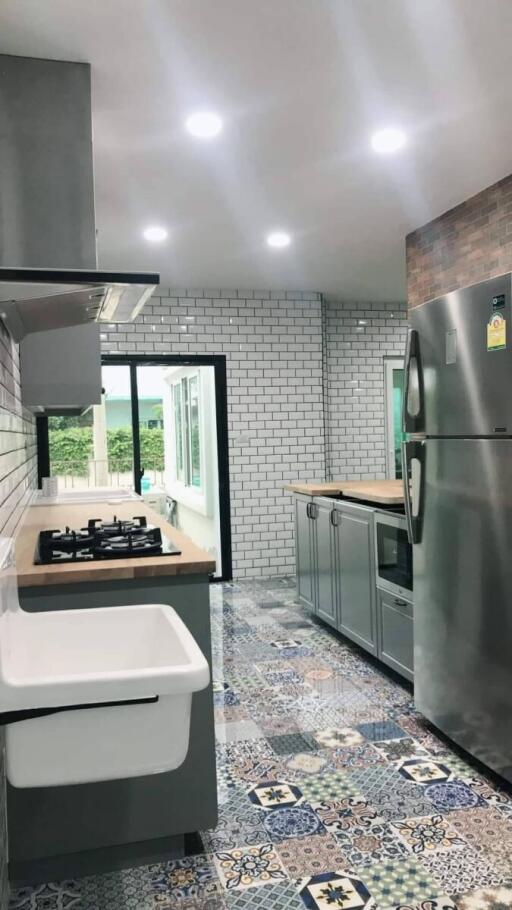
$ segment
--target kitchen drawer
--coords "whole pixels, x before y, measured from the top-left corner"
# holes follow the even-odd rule
[[[378,656],[382,661],[409,680],[413,681],[413,649],[414,645],[413,624],[413,604],[378,588],[378,601],[377,606],[379,637],[379,643]]]

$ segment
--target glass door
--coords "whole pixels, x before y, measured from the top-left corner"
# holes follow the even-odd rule
[[[216,561],[216,577],[222,576],[222,555],[220,525],[217,423],[214,367],[184,363],[183,365],[136,365],[136,379],[141,481],[140,492],[146,502],[166,517],[169,522],[184,533],[202,549],[208,551]]]
[[[402,358],[386,358],[384,362],[385,376],[386,422],[386,472],[388,478],[397,479],[402,479],[402,456],[401,451],[402,435],[401,420],[403,393],[404,363]]]

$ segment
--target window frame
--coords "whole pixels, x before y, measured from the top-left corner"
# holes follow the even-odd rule
[[[385,402],[385,433],[386,455],[386,477],[390,479],[399,479],[396,472],[394,430],[393,374],[395,370],[404,370],[404,362],[402,357],[396,356],[384,357],[384,380]]]
[[[139,420],[136,371],[137,366],[210,366],[214,368],[213,400],[215,404],[218,469],[219,515],[221,546],[221,574],[215,577],[214,581],[230,581],[232,577],[232,552],[228,431],[227,388],[227,375],[226,354],[135,354],[111,353],[102,355],[102,364],[129,364],[131,373],[132,405],[132,421],[134,429],[134,480],[135,492],[141,494],[141,465],[139,435]],[[42,487],[42,478],[49,475],[49,456],[48,417],[39,414],[36,418],[38,486]]]

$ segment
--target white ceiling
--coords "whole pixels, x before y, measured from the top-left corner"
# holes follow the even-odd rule
[[[85,61],[92,63],[96,199],[99,261],[104,268],[160,269],[163,284],[174,286],[313,289],[358,299],[394,300],[405,297],[404,234],[512,171],[512,0],[0,0],[0,52]],[[215,140],[201,143],[183,131],[184,118],[196,108],[216,109],[225,119],[224,132]],[[394,156],[378,157],[369,146],[372,131],[390,125],[403,127],[409,136],[408,147]],[[267,231],[283,227],[293,234],[293,244],[285,250],[271,250],[264,244]],[[153,248],[140,236],[144,226],[157,223],[169,227],[169,240]]]

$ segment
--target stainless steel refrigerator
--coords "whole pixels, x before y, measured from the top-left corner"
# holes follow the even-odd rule
[[[508,274],[428,302],[412,310],[405,363],[403,427],[407,441],[403,443],[404,476],[412,475],[411,492],[405,483],[407,520],[414,549],[414,674],[416,707],[445,734],[512,783],[512,277]]]

